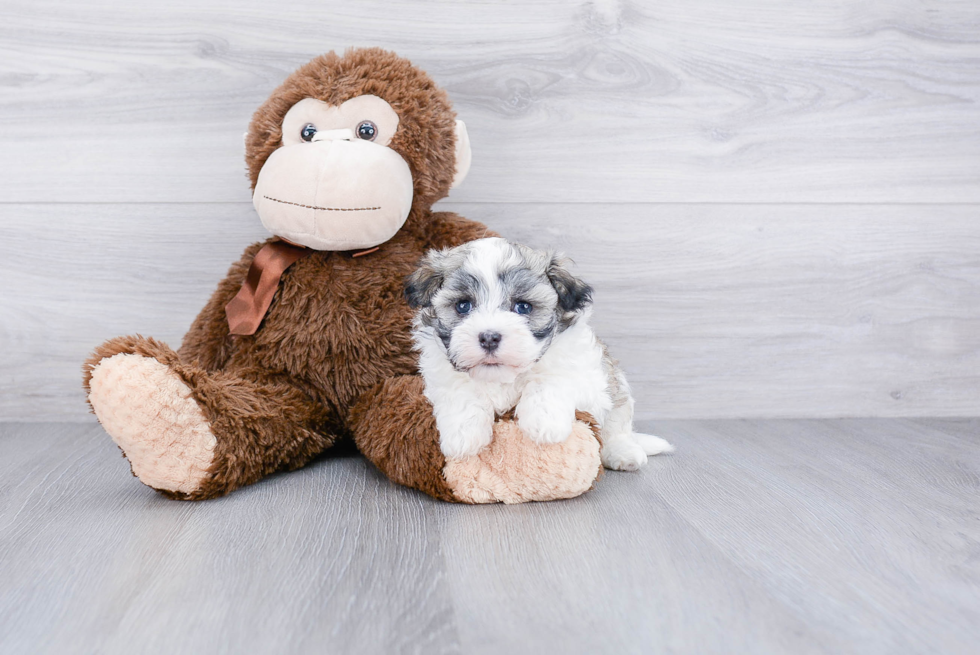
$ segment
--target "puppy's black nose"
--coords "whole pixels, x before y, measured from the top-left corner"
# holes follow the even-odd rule
[[[488,331],[480,334],[479,337],[479,342],[482,348],[489,353],[491,353],[497,349],[502,337],[500,333]]]

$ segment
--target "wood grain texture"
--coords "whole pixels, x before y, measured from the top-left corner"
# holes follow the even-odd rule
[[[661,487],[668,503],[712,543],[725,551],[741,570],[765,582],[766,589],[818,631],[847,636],[839,651],[894,653],[901,652],[967,652],[976,641],[975,629],[980,616],[980,571],[974,567],[980,539],[980,513],[977,506],[980,421],[964,422],[965,432],[954,437],[937,428],[945,422],[853,421],[749,421],[702,424],[683,429],[676,439],[699,453],[712,451],[683,471],[674,469]],[[965,602],[955,609],[935,601],[949,593]]]
[[[357,3],[242,0],[112,3],[58,0],[45,2],[5,1],[0,26],[0,178],[0,202],[247,202],[241,143],[250,114],[291,70],[319,53],[352,45],[383,45],[415,60],[449,91],[470,132],[475,156],[470,178],[453,199],[470,202],[980,202],[980,6],[973,0],[828,3],[702,0],[497,3],[424,2],[367,0]]]
[[[640,417],[791,417],[969,415],[980,413],[980,230],[976,206],[713,205],[453,204],[446,206],[518,240],[540,247],[558,247],[577,260],[575,271],[596,287],[595,327],[630,374]],[[91,205],[7,205],[0,205],[0,273],[6,311],[0,315],[0,416],[8,420],[78,420],[86,415],[78,368],[88,353],[105,338],[141,332],[175,345],[230,264],[248,243],[265,236],[249,204]]]
[[[973,653],[980,636],[980,512],[980,419],[855,419],[772,421],[659,421],[639,426],[668,438],[679,448],[674,456],[655,458],[639,474],[608,473],[593,492],[572,501],[514,506],[453,506],[392,485],[360,457],[338,457],[260,483],[220,500],[195,503],[168,501],[138,483],[102,429],[86,424],[0,424],[0,653],[130,653],[137,643],[141,652],[576,653],[614,652],[769,653]]]
[[[3,503],[0,525],[0,653],[152,652],[267,653],[375,652],[449,653],[459,652],[432,507],[387,484],[362,460],[336,460],[273,479],[224,499],[200,503],[171,502],[138,483],[101,427],[68,425],[60,429],[39,425],[1,429]]]

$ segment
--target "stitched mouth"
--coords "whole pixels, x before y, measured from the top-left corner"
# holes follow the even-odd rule
[[[282,200],[265,195],[264,198],[278,203],[296,206],[303,208],[308,208],[316,210],[329,211],[368,211],[381,209],[379,207],[346,208],[339,208],[321,207],[308,205],[292,202]]]

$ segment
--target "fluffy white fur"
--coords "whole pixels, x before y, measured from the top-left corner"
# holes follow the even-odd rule
[[[428,321],[418,316],[413,337],[420,354],[419,369],[425,380],[425,394],[433,405],[442,451],[447,458],[460,458],[474,455],[491,442],[494,417],[514,409],[519,426],[526,436],[539,443],[562,443],[571,433],[576,409],[590,413],[601,427],[603,464],[610,469],[637,470],[649,456],[674,450],[663,438],[633,433],[633,400],[621,370],[609,359],[588,323],[592,311],[587,302],[570,313],[559,305],[561,289],[550,285],[544,272],[530,293],[526,281],[520,293],[534,297],[540,311],[551,311],[555,317],[535,315],[537,322],[555,318],[546,338],[534,335],[530,317],[514,312],[515,292],[501,273],[525,266],[530,280],[544,261],[559,261],[550,255],[511,244],[502,239],[484,239],[439,254],[441,280],[451,279],[454,273],[463,270],[474,309],[453,321],[437,319],[436,305],[444,316],[454,316],[445,308],[458,301],[460,288],[439,288],[429,303]],[[490,331],[501,334],[499,346],[490,353],[480,345],[480,334]]]

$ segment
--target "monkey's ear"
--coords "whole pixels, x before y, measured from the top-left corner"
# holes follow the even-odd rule
[[[572,275],[565,266],[567,260],[557,256],[552,256],[546,274],[557,293],[559,307],[566,312],[578,312],[592,303],[592,287],[580,279]]]
[[[469,171],[472,159],[472,155],[470,142],[464,121],[456,120],[455,135],[455,174],[450,188],[454,188],[461,184],[466,177]]]
[[[429,306],[434,296],[441,287],[445,279],[445,270],[441,251],[431,251],[421,260],[419,268],[406,279],[404,292],[406,300],[411,308],[416,309]]]

